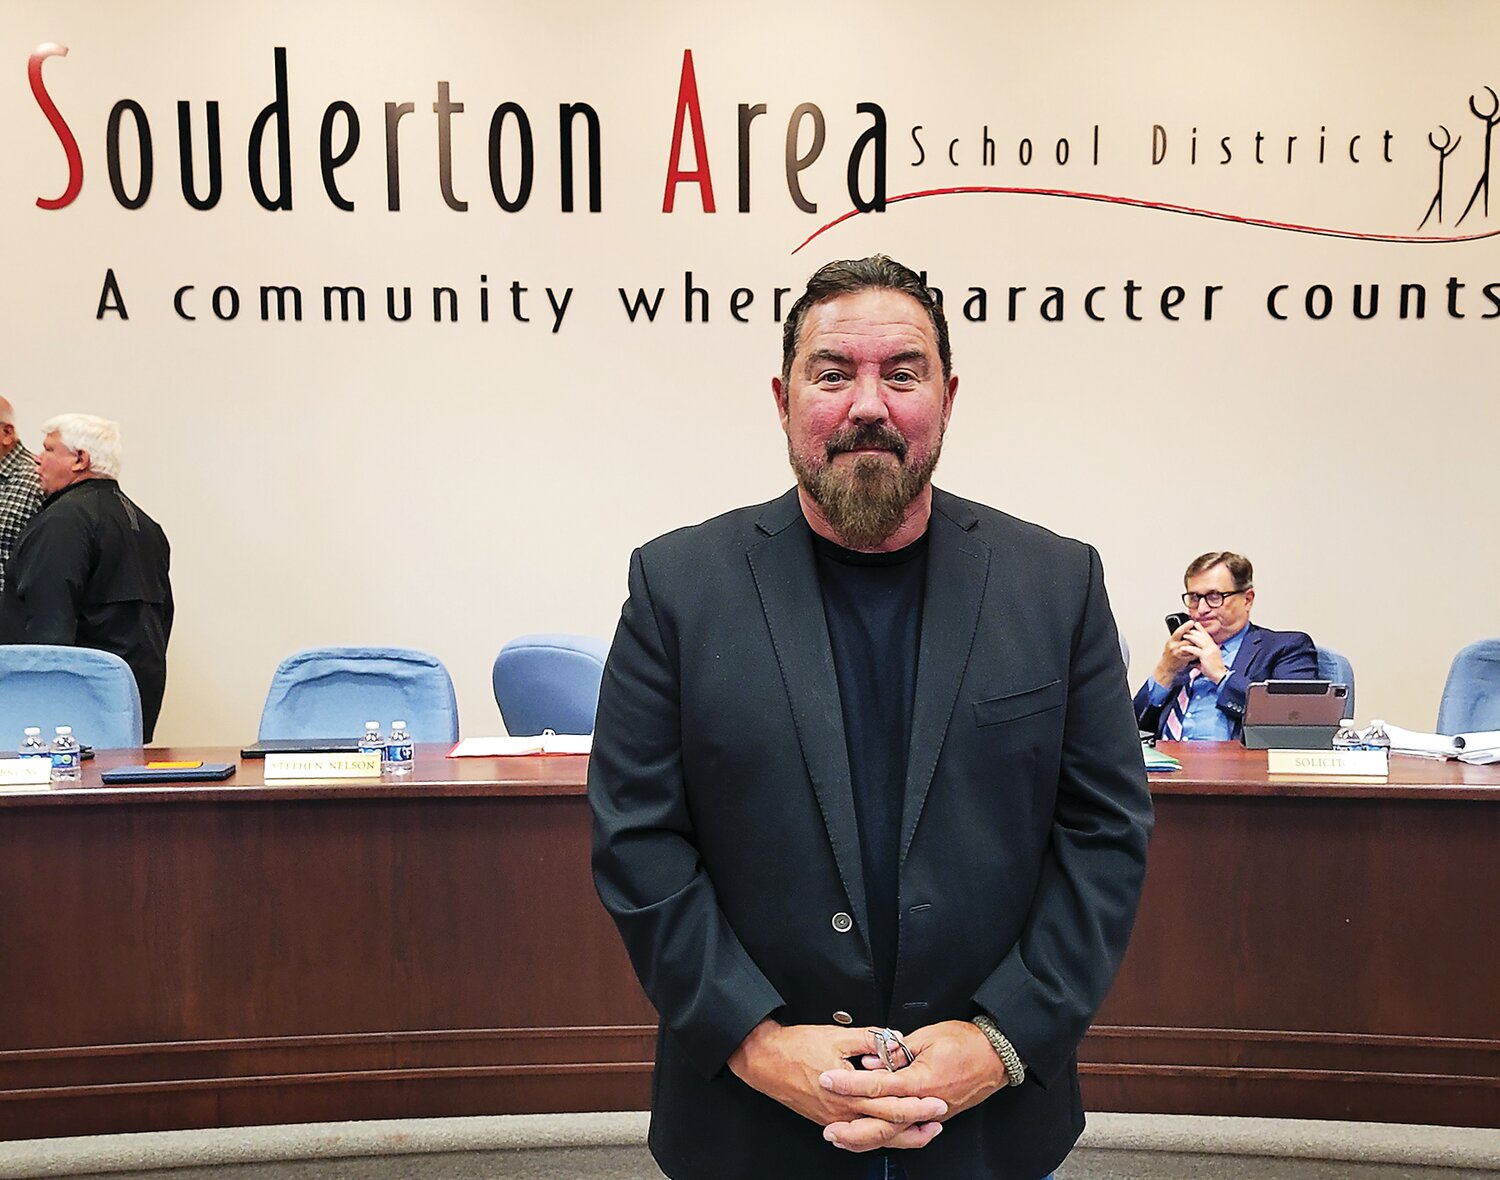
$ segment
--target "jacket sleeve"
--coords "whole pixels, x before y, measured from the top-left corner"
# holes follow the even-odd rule
[[[1308,634],[1297,632],[1286,632],[1279,637],[1284,641],[1263,668],[1256,671],[1255,680],[1309,680],[1318,678],[1316,647]],[[1218,689],[1217,708],[1230,714],[1237,725],[1244,721],[1249,686],[1252,682],[1247,673],[1232,670]]]
[[[22,619],[23,643],[75,645],[79,612],[93,559],[93,535],[86,522],[56,508],[35,518],[18,545],[12,569]]]
[[[1138,730],[1160,735],[1160,723],[1166,701],[1171,701],[1171,693],[1162,704],[1153,704],[1150,698],[1151,682],[1148,678],[1135,695],[1133,704]]]
[[[1317,650],[1310,636],[1304,633],[1292,632],[1287,637],[1289,641],[1284,650],[1278,653],[1269,670],[1267,679],[1291,679],[1302,680],[1318,678]]]
[[[680,677],[675,657],[662,633],[639,550],[631,560],[628,596],[603,675],[589,773],[589,795],[594,814],[593,871],[598,894],[617,925],[644,990],[694,1066],[706,1077],[717,1072],[754,1026],[784,1004],[782,998],[753,961],[728,924],[697,849],[684,778],[681,743]]]
[[[170,548],[163,533],[164,561],[162,620],[164,638],[169,640],[175,616],[175,603],[172,591],[170,577]]]
[[[974,994],[974,1003],[989,1013],[1015,1047],[1032,1077],[1045,1087],[1064,1075],[1113,980],[1130,936],[1143,882],[1153,812],[1139,740],[1120,661],[1116,631],[1096,552],[1088,548],[1089,582],[1086,604],[1072,636],[1071,663],[1058,787],[1050,842],[1031,909],[1020,940]]]

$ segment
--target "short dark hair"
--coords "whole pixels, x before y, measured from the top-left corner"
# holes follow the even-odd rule
[[[1225,566],[1231,574],[1235,590],[1245,590],[1253,584],[1253,567],[1251,561],[1243,555],[1229,551],[1206,552],[1194,559],[1188,566],[1184,574],[1184,583],[1190,578],[1221,564]]]
[[[945,316],[936,296],[916,272],[884,255],[875,255],[863,259],[834,261],[819,268],[809,279],[805,291],[791,307],[783,328],[783,381],[789,381],[803,320],[810,309],[827,300],[869,289],[889,289],[909,295],[925,309],[933,325],[945,383],[951,376],[952,362],[948,329]]]

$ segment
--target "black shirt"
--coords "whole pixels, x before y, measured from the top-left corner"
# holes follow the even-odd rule
[[[928,550],[927,534],[902,549],[885,554],[850,551],[814,534],[817,567],[838,684],[851,774],[869,914],[869,937],[883,1009],[889,1007],[894,978],[898,930],[900,829],[912,723]]]

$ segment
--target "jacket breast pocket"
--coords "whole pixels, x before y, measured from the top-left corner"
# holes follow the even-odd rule
[[[983,727],[1017,720],[1062,707],[1066,700],[1066,687],[1061,680],[1054,680],[1037,686],[974,702],[973,707],[976,724]]]

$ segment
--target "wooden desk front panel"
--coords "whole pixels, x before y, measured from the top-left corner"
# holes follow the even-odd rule
[[[644,1108],[647,1103],[655,1017],[588,882],[588,805],[576,786],[561,796],[308,798],[4,808],[0,813],[0,1136],[16,1137],[265,1122],[503,1112]]]
[[[249,763],[228,786],[102,789],[92,769],[80,790],[0,796],[0,1138],[294,1121],[646,1107],[654,1018],[590,884],[582,759],[448,761],[427,750],[411,783],[267,788]],[[1268,784],[1262,756],[1234,749],[1187,750],[1183,775],[1154,783],[1158,815],[1146,892],[1133,942],[1115,988],[1080,1054],[1090,1108],[1500,1125],[1500,772],[1403,761],[1391,787]]]
[[[1157,823],[1142,909],[1121,973],[1080,1053],[1086,1100],[1094,1109],[1301,1117],[1500,1126],[1500,831],[1500,798],[1328,797],[1313,791],[1278,795],[1174,793],[1156,792]]]

